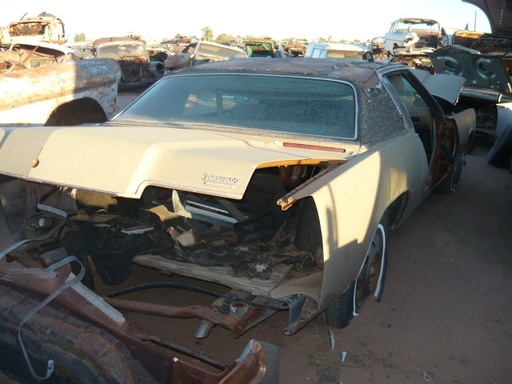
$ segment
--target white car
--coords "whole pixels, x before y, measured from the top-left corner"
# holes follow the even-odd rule
[[[422,53],[434,50],[442,46],[442,35],[441,28],[438,22],[432,19],[418,18],[400,18],[391,23],[391,27],[384,37],[385,50],[389,56],[399,54],[404,51],[409,54],[413,52]]]
[[[358,45],[352,44],[333,42],[329,42],[325,43],[310,43],[308,46],[304,57],[321,58],[331,58],[354,59],[366,60],[370,54],[369,49],[365,49]]]

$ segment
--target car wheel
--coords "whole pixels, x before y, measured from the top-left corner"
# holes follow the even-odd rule
[[[358,315],[364,302],[369,296],[373,295],[377,301],[380,301],[383,293],[387,266],[387,231],[383,225],[379,224],[373,238],[367,253],[362,267],[356,280],[330,305],[326,309],[322,314],[321,319],[327,324],[339,328],[345,327],[349,324],[353,317]]]
[[[498,137],[489,151],[487,155],[487,160],[489,164],[498,167],[502,167],[506,166],[511,157],[512,153],[512,124],[509,124]]]

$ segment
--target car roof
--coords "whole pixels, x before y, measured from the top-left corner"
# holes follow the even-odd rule
[[[338,42],[328,42],[324,43],[310,43],[308,46],[314,47],[331,49],[336,50],[344,50],[359,51],[363,52],[364,50],[363,48],[355,44],[351,44]]]
[[[425,18],[405,17],[404,18],[400,18],[394,21],[393,23],[399,22],[400,21],[404,23],[416,24],[421,23],[434,24],[438,24],[438,22],[436,20]]]
[[[188,45],[195,46],[199,46],[199,45],[203,46],[207,46],[218,47],[224,49],[246,54],[244,50],[241,49],[236,47],[218,43],[207,41],[196,41],[198,42],[191,43]]]
[[[145,44],[145,42],[140,40],[138,40],[128,37],[108,37],[104,38],[96,39],[93,43],[93,48],[96,48],[101,45],[119,45],[132,43],[135,44]]]
[[[274,40],[270,39],[247,39],[242,41],[244,42],[242,43],[250,44],[267,43],[274,43]]]
[[[369,88],[374,87],[377,83],[376,71],[380,68],[387,66],[399,66],[392,63],[374,62],[358,60],[332,59],[317,59],[304,57],[299,59],[248,58],[235,59],[219,62],[214,62],[184,69],[175,74],[196,73],[247,73],[271,75],[285,75],[309,77],[318,77],[323,78],[349,81],[355,83],[364,88]]]

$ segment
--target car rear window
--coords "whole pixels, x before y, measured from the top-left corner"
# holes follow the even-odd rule
[[[354,139],[356,135],[356,109],[354,89],[349,84],[337,81],[281,76],[247,74],[225,75],[211,75],[173,76],[163,79],[115,119],[124,119],[133,121],[165,123],[176,123],[199,124],[257,130],[348,139]]]

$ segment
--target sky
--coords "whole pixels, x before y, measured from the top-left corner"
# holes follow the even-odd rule
[[[312,42],[321,38],[333,41],[354,40],[366,41],[384,35],[388,30],[392,21],[402,17],[423,17],[437,20],[442,27],[462,29],[469,24],[469,29],[490,33],[489,22],[484,14],[476,7],[461,0],[361,0],[351,1],[315,0],[299,6],[297,0],[259,0],[251,1],[229,0],[195,0],[184,2],[168,1],[129,2],[125,0],[0,0],[0,26],[7,26],[10,22],[18,20],[24,16],[34,17],[45,11],[63,20],[68,42],[73,42],[76,34],[84,33],[87,39],[92,40],[102,37],[123,36],[130,34],[140,35],[148,40],[161,41],[165,38],[174,38],[177,34],[201,37],[203,27],[209,27],[215,36],[226,34],[235,36],[270,37],[276,40],[292,38],[303,38]]]

